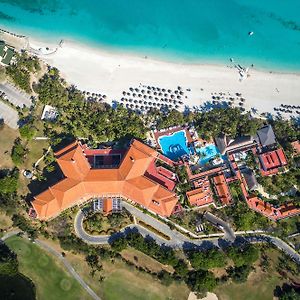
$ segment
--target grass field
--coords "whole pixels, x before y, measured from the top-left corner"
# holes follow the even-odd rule
[[[238,300],[242,299],[253,300],[272,300],[274,291],[277,285],[281,286],[282,282],[279,277],[274,274],[271,275],[267,274],[256,273],[252,273],[249,277],[248,282],[241,284],[237,284],[233,283],[219,287],[214,291],[220,300]]]
[[[121,299],[132,300],[141,300],[139,299],[148,300],[152,299],[163,300],[167,299],[182,300],[188,299],[189,291],[185,284],[178,284],[174,283],[169,286],[165,286],[149,274],[142,273],[134,268],[126,265],[122,262],[116,261],[115,264],[108,266],[110,269],[105,266],[106,272],[106,277],[102,284],[103,294],[105,300],[117,300]]]
[[[12,221],[10,217],[6,215],[4,211],[0,210],[0,229],[3,230],[8,230],[12,225]]]
[[[0,151],[0,168],[11,168],[14,166],[10,156],[11,154],[11,149],[12,149],[15,138],[19,136],[19,134],[18,130],[14,130],[9,127],[6,125],[4,125],[3,129],[0,130],[0,146],[1,144]]]
[[[24,168],[28,169],[32,169],[33,164],[43,155],[43,149],[47,149],[49,146],[49,142],[46,140],[32,140],[28,142],[27,147],[29,151],[25,162],[24,164]],[[39,165],[40,169],[43,169],[44,165],[43,161],[41,161]]]
[[[172,267],[170,266],[164,265],[147,255],[135,249],[131,248],[128,248],[123,250],[120,254],[122,255],[122,257],[136,265],[147,269],[152,271],[153,272],[158,272],[162,270],[165,270],[172,273],[174,271]]]
[[[24,238],[14,236],[8,239],[6,242],[11,249],[17,253],[19,264],[19,271],[32,280],[36,287],[37,299],[40,300],[52,300],[62,299],[66,300],[85,299],[91,299],[90,297],[83,289],[76,280],[67,273],[61,265],[57,262],[55,258],[47,253],[36,245],[32,243]]]
[[[189,294],[189,290],[185,284],[173,284],[167,287],[163,285],[157,280],[154,279],[151,275],[141,272],[117,259],[113,263],[110,261],[102,261],[103,266],[103,270],[100,275],[105,277],[104,281],[100,282],[99,281],[100,274],[98,272],[93,278],[90,274],[90,270],[83,256],[73,254],[68,252],[66,257],[75,269],[92,289],[105,300],[115,300],[124,299],[128,300],[145,299],[161,299],[186,300]]]

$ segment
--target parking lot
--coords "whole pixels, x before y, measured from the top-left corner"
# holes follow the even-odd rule
[[[0,83],[0,93],[5,93],[5,96],[13,105],[18,106],[22,108],[24,105],[28,107],[32,106],[31,105],[31,102],[30,95],[26,94],[25,92],[21,91],[9,83],[7,82],[3,83]]]
[[[18,127],[18,121],[19,119],[17,111],[11,107],[1,101],[0,102],[0,118],[3,119],[5,124],[14,129],[17,129]]]

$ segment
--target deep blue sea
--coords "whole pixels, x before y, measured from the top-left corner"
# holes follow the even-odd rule
[[[158,58],[183,62],[202,62],[227,64],[232,57],[240,64],[253,64],[258,68],[277,70],[300,71],[300,0],[0,0],[0,27],[47,41],[59,41],[63,39],[70,39],[118,51],[127,51]],[[247,35],[251,31],[255,33],[251,36]]]

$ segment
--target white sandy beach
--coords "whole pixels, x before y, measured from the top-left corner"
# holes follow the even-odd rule
[[[182,101],[190,107],[198,106],[213,98],[211,93],[220,92],[226,93],[224,100],[238,92],[246,99],[244,108],[248,109],[255,108],[260,112],[267,112],[274,113],[273,107],[279,107],[281,103],[293,105],[300,105],[300,74],[290,74],[258,71],[251,68],[249,72],[250,76],[241,82],[238,70],[232,67],[212,65],[182,64],[159,61],[149,58],[135,56],[127,54],[111,53],[65,40],[62,46],[55,53],[40,57],[47,63],[58,68],[69,83],[73,84],[82,90],[108,95],[107,101],[118,100],[122,97],[122,91],[137,87],[141,84],[170,89],[180,86],[185,89],[191,89],[190,93],[186,91],[187,98]],[[30,40],[31,45],[36,48],[40,43]]]

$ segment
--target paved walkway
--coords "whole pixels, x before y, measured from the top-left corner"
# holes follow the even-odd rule
[[[79,274],[78,274],[67,260],[66,258],[62,256],[60,252],[56,251],[55,249],[51,247],[43,241],[37,239],[36,238],[34,242],[40,247],[43,248],[46,252],[50,253],[58,258],[58,260],[62,262],[67,270],[70,274],[72,276],[73,276],[86,291],[93,299],[97,300],[101,300],[101,298],[97,296],[93,290],[87,285]],[[17,230],[6,233],[0,240],[4,241],[12,236],[16,235],[21,232],[20,230]]]
[[[224,228],[225,235],[221,233],[216,237],[214,235],[202,237],[202,236],[197,239],[188,237],[179,232],[175,229],[171,231],[170,227],[157,219],[149,215],[144,213],[139,209],[126,202],[123,202],[123,207],[127,209],[134,217],[150,225],[157,230],[170,237],[170,241],[165,239],[151,231],[139,225],[130,225],[120,231],[123,232],[134,229],[139,231],[144,236],[149,236],[156,240],[157,243],[161,245],[163,244],[174,248],[189,249],[197,248],[204,249],[211,247],[213,245],[218,247],[229,244],[228,239],[226,241],[226,235],[228,235],[227,229]],[[268,235],[262,231],[259,230],[255,231],[243,231],[233,232],[231,228],[229,230],[230,237],[234,236],[243,236],[243,240],[253,243],[271,243],[283,251],[300,264],[300,255],[290,246],[279,238]],[[76,216],[74,225],[76,234],[87,243],[96,244],[106,244],[118,237],[120,233],[116,233],[110,236],[106,235],[107,236],[94,236],[87,234],[83,228],[82,224],[85,217],[81,209]],[[241,239],[237,238],[235,240],[235,244],[242,243]],[[217,218],[218,223],[221,219]]]
[[[208,212],[204,214],[204,218],[208,221],[214,225],[218,227],[223,231],[224,231],[225,235],[224,234],[225,239],[230,240],[228,241],[234,242],[234,241],[236,237],[234,231],[231,227],[230,224],[224,221],[218,217],[209,212]]]

